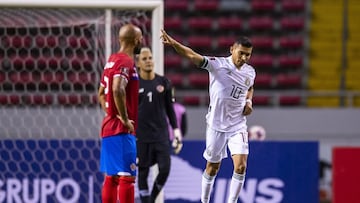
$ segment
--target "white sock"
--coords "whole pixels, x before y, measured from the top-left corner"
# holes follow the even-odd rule
[[[245,174],[241,174],[233,173],[232,179],[231,179],[229,195],[228,199],[228,203],[236,203],[238,199],[239,195],[240,192],[244,183],[245,179]]]
[[[215,178],[215,176],[209,176],[204,170],[202,177],[202,185],[201,202],[204,203],[209,203],[210,199],[211,192],[214,184]]]

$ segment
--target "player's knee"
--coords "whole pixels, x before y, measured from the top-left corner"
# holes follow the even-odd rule
[[[170,165],[168,164],[158,164],[159,170],[159,174],[164,175],[162,176],[167,176],[169,174],[170,170]]]
[[[246,163],[242,163],[236,166],[234,166],[234,172],[240,174],[244,174],[246,170]]]
[[[206,169],[207,173],[211,176],[213,176],[217,174],[219,170],[220,166],[220,163],[208,163]]]

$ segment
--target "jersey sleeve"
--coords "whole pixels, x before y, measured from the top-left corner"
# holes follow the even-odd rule
[[[173,129],[178,128],[176,116],[173,105],[173,101],[172,86],[170,82],[167,78],[164,77],[165,95],[165,100],[164,102],[166,111],[169,121],[169,122]]]
[[[130,72],[133,67],[133,62],[130,60],[119,60],[115,65],[114,77],[118,77],[121,76],[127,80],[128,82],[130,77]]]
[[[219,62],[220,64],[218,57],[210,56],[204,56],[204,61],[202,65],[199,67],[207,70],[210,72],[211,72],[215,69],[213,68],[219,67]]]

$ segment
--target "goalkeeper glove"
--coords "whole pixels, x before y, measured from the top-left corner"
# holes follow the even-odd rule
[[[177,129],[174,129],[174,140],[172,142],[172,146],[174,150],[175,155],[176,154],[180,153],[181,150],[183,146],[182,139],[182,137],[181,132],[179,128],[175,128]]]

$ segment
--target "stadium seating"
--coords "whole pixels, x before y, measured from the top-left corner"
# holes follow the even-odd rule
[[[281,95],[279,98],[279,105],[282,106],[300,106],[302,104],[301,97],[300,95]]]
[[[288,11],[286,12],[292,11],[303,12],[305,8],[305,1],[307,0],[282,0],[281,2],[282,10],[284,11]]]
[[[7,105],[8,103],[8,96],[6,95],[0,95],[0,104],[3,105]]]
[[[180,56],[177,54],[168,54],[164,56],[165,60],[164,58],[164,65],[166,69],[177,69],[182,66],[182,60],[181,56]]]
[[[279,40],[279,44],[281,48],[290,49],[301,49],[304,45],[304,37],[302,36],[281,36]]]
[[[273,56],[269,54],[257,55],[254,54],[251,58],[250,60],[250,64],[254,66],[256,69],[271,68],[273,67]]]
[[[268,16],[254,16],[249,19],[248,24],[249,29],[254,30],[265,30],[270,31],[274,29],[274,22],[273,18],[272,18]]]
[[[254,95],[253,100],[253,105],[256,106],[268,106],[272,105],[271,97],[267,95]]]
[[[255,82],[254,87],[257,89],[268,89],[272,88],[273,84],[272,86],[272,75],[270,74],[258,74],[255,79]]]
[[[218,25],[218,29],[220,30],[233,29],[241,29],[243,25],[241,24],[243,23],[241,19],[236,17],[219,17],[217,21]]]
[[[200,99],[201,101],[200,97],[196,96],[184,96],[182,99],[182,103],[185,105],[194,106],[198,106],[200,103]]]
[[[288,17],[286,16],[280,19],[280,23],[281,29],[286,30],[303,30],[305,24],[305,20],[304,18],[300,16],[301,17]]]
[[[191,73],[188,75],[189,85],[193,87],[198,88],[204,89],[208,87],[209,83],[209,77],[207,72],[203,72],[199,73],[195,72],[196,73]]]
[[[278,57],[279,65],[282,68],[291,68],[296,69],[300,67],[302,67],[303,63],[303,57],[301,56],[294,56],[282,55]]]
[[[310,52],[309,63],[308,88],[309,91],[338,91],[340,86],[340,79],[341,71],[340,73],[342,50],[341,51],[342,43],[343,28],[344,4],[342,1],[334,1],[330,4],[326,1],[322,0],[312,1],[312,18],[309,24],[311,35],[311,42],[309,45]],[[315,95],[307,98],[307,105],[311,107],[330,107],[339,106],[340,100],[338,96],[320,97]],[[337,13],[337,15],[329,15],[329,13]],[[327,59],[332,58],[331,62]]]
[[[284,74],[280,74],[276,76],[276,84],[279,89],[300,88],[302,87],[302,76],[298,74],[294,74],[288,75]]]
[[[269,49],[273,48],[273,44],[274,40],[271,36],[254,36],[252,37],[251,38],[251,39],[253,46],[257,48],[258,49]]]
[[[217,43],[217,47],[222,49],[226,49],[228,51],[231,45],[236,41],[236,37],[234,36],[220,36],[219,38],[218,36]]]
[[[0,84],[4,82],[6,80],[6,76],[4,72],[1,71],[0,74]]]
[[[181,30],[183,25],[183,21],[179,16],[175,16],[173,17],[169,17],[165,18],[164,23],[164,28],[167,30],[173,30],[180,29]]]
[[[177,89],[179,89],[183,88],[183,76],[181,74],[173,73],[169,73],[167,74],[166,75],[166,76],[170,81],[173,86]]]
[[[14,105],[19,105],[20,103],[20,99],[19,95],[7,94],[0,94],[0,104],[3,105],[9,105],[7,106]]]
[[[191,29],[199,30],[203,29],[208,30],[212,29],[213,25],[213,19],[209,17],[189,17],[188,20],[188,27]]]
[[[218,9],[219,5],[219,1],[217,0],[195,0],[194,7],[195,10],[198,11],[214,11]]]
[[[188,45],[193,48],[203,49],[207,49],[208,50],[213,48],[213,41],[211,37],[209,36],[198,36],[192,35],[194,36],[189,36],[187,40],[188,41]]]
[[[275,8],[275,1],[273,0],[252,0],[251,3],[252,12],[253,11],[257,12],[262,11],[273,11]]]
[[[165,2],[164,0],[165,6],[165,10],[168,11],[183,11],[188,9],[188,0],[184,0],[180,1],[176,0],[166,0]]]

